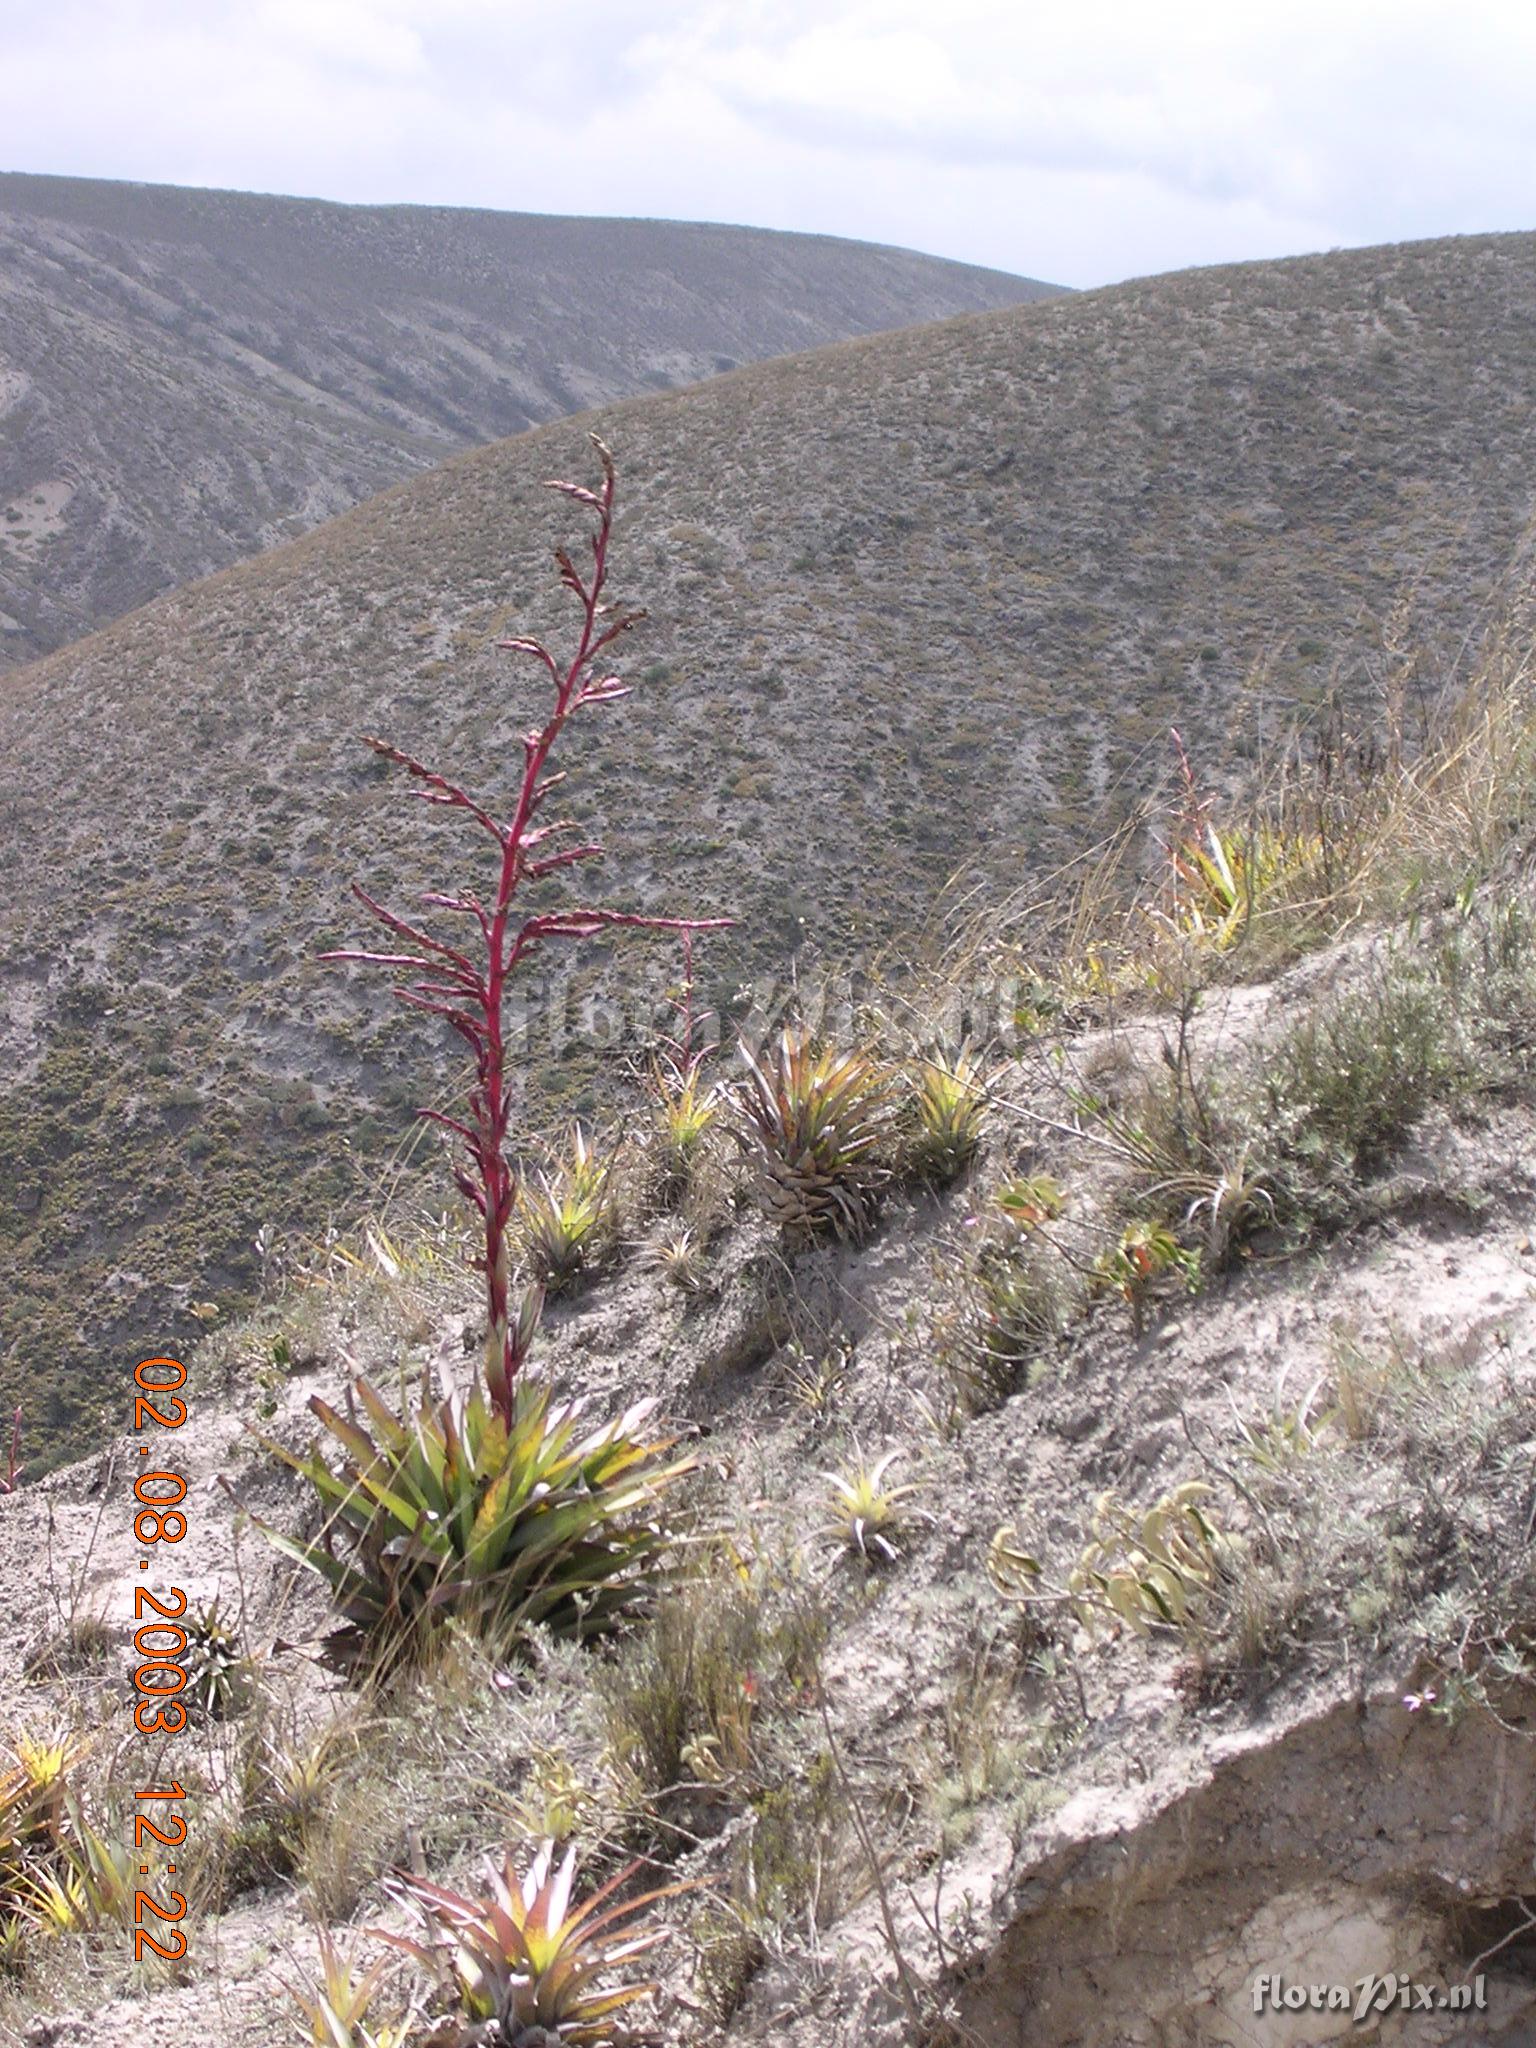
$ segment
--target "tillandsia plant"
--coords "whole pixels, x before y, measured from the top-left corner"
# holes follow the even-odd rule
[[[935,1049],[919,1063],[913,1082],[915,1128],[908,1147],[912,1166],[921,1177],[942,1185],[954,1180],[969,1163],[980,1146],[988,1114],[987,1080],[969,1048],[964,1045],[955,1050]]]
[[[704,1032],[713,1013],[695,1010],[694,931],[685,929],[682,942],[683,966],[680,994],[672,1000],[677,1016],[676,1031],[661,1038],[658,1052],[651,1062],[650,1091],[654,1106],[654,1142],[658,1160],[658,1194],[664,1203],[676,1202],[686,1191],[720,1109],[719,1089],[704,1081],[702,1070],[712,1048]]]
[[[22,1879],[56,1863],[69,1839],[75,1785],[90,1748],[89,1740],[74,1730],[62,1729],[45,1737],[22,1732],[8,1745],[9,1757],[0,1768],[0,1921],[14,1914],[20,1906]]]
[[[841,1471],[822,1473],[832,1489],[829,1501],[830,1516],[824,1532],[871,1563],[894,1562],[900,1554],[892,1538],[917,1516],[906,1504],[919,1490],[914,1483],[886,1485],[885,1475],[902,1454],[893,1448],[870,1465],[858,1454]]]
[[[1170,848],[1170,880],[1167,906],[1153,913],[1177,936],[1213,952],[1225,952],[1244,936],[1255,917],[1275,907],[1277,897],[1322,863],[1322,842],[1316,835],[1285,831],[1273,823],[1260,821],[1245,837],[1220,829],[1211,816],[1213,797],[1199,795],[1193,770],[1179,732],[1173,728],[1170,734],[1179,764],[1182,794]]]
[[[518,1186],[508,1147],[512,1103],[503,1012],[508,983],[544,946],[622,926],[689,931],[723,928],[732,921],[662,917],[579,904],[517,915],[520,890],[603,854],[600,843],[558,843],[574,826],[568,818],[540,821],[545,805],[563,778],[548,765],[571,715],[616,700],[630,691],[600,658],[646,616],[641,610],[613,610],[605,601],[617,479],[612,455],[597,435],[590,436],[603,472],[599,490],[555,479],[547,485],[594,515],[590,569],[584,574],[565,547],[554,550],[561,582],[575,597],[581,618],[575,648],[563,661],[538,639],[522,637],[499,643],[502,649],[528,657],[543,670],[553,694],[545,724],[524,736],[522,777],[509,815],[501,818],[455,783],[379,738],[364,742],[416,780],[415,796],[427,804],[464,812],[495,845],[494,879],[488,902],[473,893],[426,893],[422,904],[467,924],[470,937],[460,945],[392,912],[354,881],[354,895],[404,946],[399,952],[344,949],[321,957],[388,967],[402,974],[394,992],[401,1001],[445,1019],[471,1050],[475,1074],[464,1117],[423,1109],[419,1115],[442,1126],[464,1149],[453,1171],[457,1186],[479,1216],[484,1244],[475,1264],[484,1277],[487,1317],[484,1363],[488,1400],[505,1423],[512,1419],[515,1383],[539,1316],[536,1290],[513,1312],[511,1239]]]
[[[582,1400],[554,1403],[542,1377],[523,1390],[510,1423],[480,1397],[455,1394],[401,1422],[366,1379],[355,1387],[372,1428],[317,1398],[310,1404],[345,1454],[340,1472],[332,1472],[317,1447],[301,1458],[273,1442],[274,1454],[309,1481],[330,1513],[322,1536],[309,1542],[259,1524],[277,1547],[326,1579],[347,1622],[327,1640],[327,1659],[346,1668],[369,1658],[383,1665],[420,1647],[436,1618],[448,1611],[499,1649],[510,1648],[534,1625],[567,1639],[596,1636],[651,1597],[664,1578],[674,1539],[660,1512],[663,1494],[696,1463],[690,1456],[659,1462],[676,1440],[651,1432],[655,1401],[646,1399],[594,1429]]]
[[[863,1236],[873,1219],[880,1189],[891,1176],[878,1157],[890,1133],[895,1107],[888,1075],[862,1050],[817,1049],[804,1031],[785,1030],[774,1047],[755,1059],[744,1045],[741,1050],[749,1075],[739,1094],[742,1129],[737,1139],[757,1154],[762,1200],[770,1216],[792,1236],[808,1236],[828,1228],[847,1240]]]
[[[564,1151],[551,1153],[550,1171],[540,1173],[537,1187],[524,1180],[517,1200],[518,1231],[539,1282],[553,1293],[563,1291],[599,1265],[614,1248],[617,1225],[617,1204],[612,1184],[618,1148],[595,1145],[578,1123],[572,1127]]]
[[[283,1981],[283,1987],[298,2009],[298,2035],[316,2048],[405,2048],[416,2016],[414,2010],[387,2022],[374,2019],[372,2010],[388,1968],[388,1959],[379,1959],[364,1969],[356,1954],[343,1949],[327,1928],[321,1928],[317,1934],[318,1967],[301,1987]]]
[[[575,2048],[612,2048],[632,2037],[614,2016],[657,1988],[653,1982],[626,1981],[604,1987],[601,1981],[667,1939],[665,1927],[635,1923],[660,1900],[691,1888],[687,1883],[672,1884],[614,1904],[609,1903],[640,1865],[620,1870],[579,1905],[571,1905],[577,1859],[574,1846],[553,1869],[554,1843],[545,1842],[522,1878],[509,1854],[501,1871],[488,1864],[490,1892],[474,1898],[415,1875],[397,1871],[385,1887],[424,1922],[424,1941],[375,1928],[379,1938],[433,1968],[446,1964],[465,2012],[476,2024],[459,2039],[502,2044],[569,2043]]]

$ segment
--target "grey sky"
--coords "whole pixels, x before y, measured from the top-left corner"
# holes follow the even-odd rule
[[[0,168],[376,200],[721,220],[887,241],[1080,286],[1195,264],[1457,232],[1536,226],[1536,7],[1507,0],[1301,0],[1255,8],[1241,0],[1017,0],[681,0],[588,0],[53,0],[46,6],[0,5]]]

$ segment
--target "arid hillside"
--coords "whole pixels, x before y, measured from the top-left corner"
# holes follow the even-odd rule
[[[598,402],[698,380],[746,362],[841,338],[1040,297],[1053,288],[961,264],[829,238],[660,222],[572,219],[443,208],[360,207],[238,193],[0,174],[0,667],[16,665],[99,626],[162,591],[302,532],[452,452]]]
[[[1535,732],[1531,645],[1504,631],[1425,744],[1346,793],[1300,768],[1286,804],[1221,810],[1213,829],[1246,879],[1242,928],[1223,926],[1193,860],[1117,917],[1102,903],[1081,936],[1103,966],[1096,1020],[1043,1023],[969,1056],[916,1058],[872,1018],[825,1063],[767,1059],[820,1138],[770,1116],[734,1061],[705,1062],[696,1078],[712,1117],[678,1164],[675,1093],[632,1092],[622,1157],[574,1232],[525,1207],[508,1264],[552,1289],[507,1429],[478,1396],[486,1302],[455,1221],[405,1201],[341,1240],[281,1249],[254,1311],[138,1371],[142,1334],[113,1363],[114,1441],[0,1500],[0,1663],[13,1678],[0,1740],[0,2038],[32,2048],[138,2048],[186,2038],[233,2048],[549,2048],[1270,2048],[1529,2048],[1536,2022],[1536,1652],[1536,1438]],[[522,1882],[555,1842],[574,1867],[524,1916]],[[1068,952],[1058,994],[1080,988],[1090,959]],[[838,1116],[810,1116],[837,1073]]]
[[[510,631],[566,629],[548,548],[581,524],[540,480],[588,473],[594,424],[621,465],[616,594],[653,614],[625,651],[635,694],[572,733],[569,811],[613,849],[583,887],[616,904],[736,916],[737,932],[704,949],[710,996],[803,955],[900,954],[957,866],[1011,887],[1164,775],[1176,722],[1206,777],[1245,764],[1264,734],[1335,686],[1347,699],[1441,687],[1500,587],[1526,527],[1536,456],[1536,236],[1464,239],[1167,277],[841,344],[554,424],[458,458],[282,548],[176,593],[8,680],[0,692],[0,849],[6,868],[0,1250],[13,1277],[0,1306],[0,1401],[26,1384],[35,1451],[84,1450],[99,1430],[96,1389],[113,1332],[189,1331],[193,1303],[235,1304],[256,1282],[262,1225],[325,1221],[455,1068],[376,988],[314,956],[361,933],[351,876],[398,902],[461,871],[465,845],[442,818],[409,804],[356,736],[375,730],[498,797],[514,775],[534,681],[494,644]],[[530,1046],[548,1108],[591,1106],[591,1064],[566,1058],[543,1011]],[[579,993],[620,987],[644,954],[588,951]]]

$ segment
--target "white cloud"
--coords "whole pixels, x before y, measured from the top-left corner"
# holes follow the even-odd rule
[[[580,10],[494,0],[58,0],[50,9],[0,12],[0,136],[7,167],[375,199],[723,219],[868,237],[1081,284],[1192,263],[1473,229],[1536,225],[1536,12],[1494,0],[1304,0],[1266,9],[1200,0],[1078,0],[1048,7],[965,0],[693,0],[659,11],[652,0],[592,0]]]

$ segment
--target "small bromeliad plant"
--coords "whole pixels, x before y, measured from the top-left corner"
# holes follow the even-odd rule
[[[61,1864],[71,1838],[78,1780],[91,1746],[86,1738],[72,1729],[63,1729],[43,1737],[22,1730],[6,1746],[8,1754],[0,1767],[0,1932],[17,1923],[26,1883]]]
[[[683,970],[679,995],[672,1000],[676,1015],[675,1031],[663,1036],[650,1068],[648,1090],[652,1111],[651,1145],[655,1162],[656,1197],[664,1207],[680,1203],[693,1183],[720,1116],[721,1094],[719,1085],[706,1080],[703,1069],[713,1049],[705,1033],[714,1013],[696,1010],[692,930],[686,930],[682,938]]]
[[[417,2016],[414,2011],[383,2021],[372,2012],[390,1963],[380,1958],[365,1968],[355,1953],[342,1948],[328,1929],[320,1928],[317,1937],[318,1965],[305,1985],[282,1985],[298,2009],[295,2031],[315,2048],[405,2048]]]
[[[1152,912],[1156,920],[1177,937],[1209,953],[1226,953],[1246,935],[1256,919],[1279,909],[1322,866],[1324,847],[1318,834],[1291,829],[1276,820],[1258,820],[1246,834],[1221,829],[1212,817],[1213,797],[1199,795],[1192,766],[1177,729],[1170,734],[1179,761],[1181,799],[1172,834],[1167,899]]]
[[[522,1877],[509,1853],[501,1870],[488,1864],[489,1891],[477,1897],[463,1894],[416,1875],[398,1872],[385,1887],[418,1915],[424,1927],[424,1940],[373,1929],[381,1939],[448,1976],[470,2023],[460,2038],[510,2048],[534,2041],[611,2048],[631,2037],[615,2016],[658,1988],[651,1981],[613,1980],[614,1974],[667,1939],[665,1927],[635,1924],[660,1900],[689,1888],[677,1883],[609,1904],[639,1866],[622,1869],[579,1904],[572,1905],[577,1851],[571,1846],[556,1869],[553,1842],[545,1842]]]
[[[573,1126],[564,1150],[553,1155],[550,1171],[539,1173],[537,1186],[525,1180],[519,1190],[517,1213],[520,1234],[537,1279],[551,1294],[566,1291],[595,1270],[612,1252],[616,1241],[618,1210],[613,1184],[617,1151],[597,1146],[579,1125]]]
[[[988,1114],[987,1079],[967,1046],[952,1052],[938,1048],[920,1061],[913,1079],[913,1127],[907,1150],[912,1168],[921,1178],[943,1186],[953,1181],[973,1159],[982,1141]]]
[[[840,1471],[823,1473],[831,1488],[826,1534],[870,1563],[894,1562],[900,1554],[894,1538],[919,1517],[908,1504],[919,1488],[913,1483],[887,1485],[886,1474],[902,1455],[899,1450],[889,1450],[871,1465],[858,1455]]]
[[[562,584],[575,598],[581,619],[574,649],[561,660],[540,640],[519,637],[500,645],[535,662],[552,692],[545,722],[522,738],[522,773],[509,811],[499,814],[447,778],[377,737],[365,743],[409,775],[421,802],[465,815],[493,848],[489,891],[427,892],[418,917],[396,915],[355,882],[353,893],[394,938],[392,950],[344,949],[321,957],[392,969],[400,1001],[445,1021],[470,1050],[474,1073],[462,1113],[420,1110],[458,1146],[453,1179],[478,1220],[486,1325],[482,1386],[399,1417],[362,1381],[344,1415],[316,1397],[310,1405],[342,1456],[339,1473],[315,1450],[289,1462],[312,1483],[329,1515],[316,1541],[275,1540],[328,1580],[356,1630],[415,1633],[436,1614],[462,1610],[504,1635],[536,1620],[578,1635],[592,1632],[643,1594],[646,1572],[666,1546],[660,1499],[690,1461],[664,1462],[647,1401],[594,1428],[581,1402],[554,1403],[547,1385],[523,1372],[543,1304],[536,1281],[514,1302],[514,1244],[520,1183],[509,1145],[513,1090],[504,1017],[508,984],[550,946],[626,926],[691,932],[731,921],[678,919],[576,904],[520,909],[528,889],[602,855],[600,844],[571,839],[572,822],[543,815],[562,778],[549,764],[570,717],[629,694],[603,657],[644,615],[605,602],[617,478],[609,450],[593,435],[603,477],[598,490],[557,480],[549,486],[593,515],[590,566],[583,572],[563,546],[554,550]]]
[[[741,1047],[749,1075],[739,1094],[741,1142],[756,1155],[761,1198],[769,1215],[791,1237],[808,1237],[827,1230],[853,1241],[865,1235],[872,1224],[879,1192],[890,1176],[881,1156],[896,1110],[888,1077],[870,1055],[858,1049],[842,1052],[816,1047],[808,1032],[790,1029],[758,1057]]]

